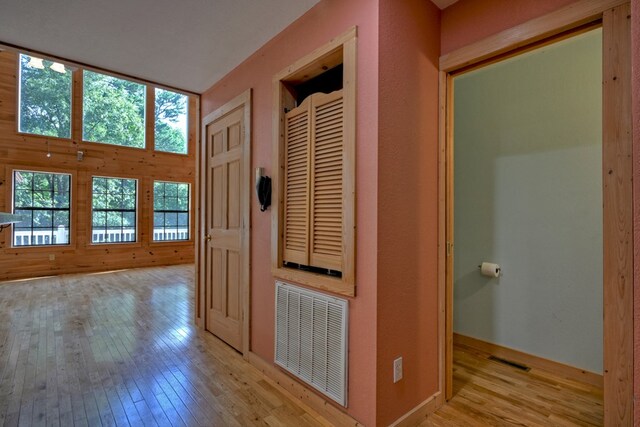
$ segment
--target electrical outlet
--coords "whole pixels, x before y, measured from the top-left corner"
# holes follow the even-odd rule
[[[49,254],[49,261],[54,261],[55,259],[55,254]]]
[[[398,357],[400,358],[395,359],[393,365],[393,382],[396,383],[400,381],[403,377],[403,361],[402,357]]]

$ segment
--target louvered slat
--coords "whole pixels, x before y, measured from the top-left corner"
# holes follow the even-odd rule
[[[285,148],[284,223],[283,258],[284,262],[291,262],[305,265],[309,264],[309,183],[310,153],[310,103],[306,102],[299,107],[285,114]]]
[[[311,198],[311,220],[310,265],[333,270],[342,271],[342,189],[344,126],[343,99],[342,91],[337,91],[330,94],[317,94],[313,96],[312,106],[313,140]]]
[[[345,407],[347,403],[347,384],[348,302],[345,300],[276,281],[276,300],[275,363],[301,379]]]

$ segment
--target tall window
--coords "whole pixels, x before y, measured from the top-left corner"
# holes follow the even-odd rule
[[[92,214],[92,243],[111,243],[136,242],[136,214],[137,192],[137,180],[133,179],[93,177]]]
[[[180,240],[189,240],[189,184],[185,183],[181,183],[158,181],[154,181],[154,220],[153,241]]]
[[[188,96],[178,93],[156,88],[155,91],[155,149],[158,151],[183,154],[187,154],[188,141],[187,114]]]
[[[83,75],[83,137],[84,141],[97,142],[139,148],[145,148],[145,85],[107,75],[84,70]]]
[[[67,174],[34,172],[19,170],[14,170],[13,175],[14,201],[14,214],[22,216],[22,222],[15,224],[13,231],[13,246],[60,245],[69,244],[70,217],[70,206],[71,198],[70,184],[71,176]]]
[[[64,138],[71,138],[71,124],[72,73],[62,64],[27,55],[20,55],[19,102],[19,131],[33,134]]]

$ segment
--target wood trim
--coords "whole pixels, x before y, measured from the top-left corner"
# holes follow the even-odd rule
[[[354,290],[353,286],[344,283],[342,279],[320,274],[310,272],[306,272],[289,268],[277,268],[272,269],[272,273],[276,279],[292,282],[314,288],[334,293],[345,296],[354,297]]]
[[[293,79],[299,79],[298,74],[306,71],[316,62],[321,61],[326,57],[334,58],[331,54],[340,48],[352,39],[356,38],[357,30],[356,26],[352,27],[344,33],[329,41],[329,42],[296,61],[292,64],[284,69],[274,76],[274,81],[288,80]]]
[[[438,404],[440,392],[439,391],[421,403],[390,425],[390,427],[411,427],[419,425],[428,418],[428,416],[435,412],[438,407]]]
[[[244,208],[242,212],[242,226],[243,232],[241,238],[241,244],[244,260],[241,273],[244,286],[242,294],[242,320],[243,326],[242,347],[243,359],[248,360],[250,348],[250,304],[251,284],[250,280],[251,264],[251,224],[250,220],[251,204],[251,194],[253,194],[254,183],[251,165],[251,144],[252,132],[251,125],[252,103],[252,90],[250,88],[243,94],[244,98],[244,112],[243,116],[244,122],[243,155],[242,161],[243,175],[242,193],[240,197],[241,204]]]
[[[272,272],[278,279],[291,280],[304,285],[347,296],[355,296],[356,266],[356,196],[355,192],[356,168],[356,71],[357,27],[352,27],[348,31],[295,62],[275,75],[273,82],[273,97],[274,101],[273,116],[272,162],[272,208],[271,229],[272,249],[271,253],[272,263]],[[284,85],[289,82],[309,78],[320,73],[327,62],[343,63],[344,118],[345,122],[343,161],[343,268],[341,279],[282,267],[284,194],[283,188],[285,157],[285,120],[284,113],[285,107],[291,108],[294,100]]]
[[[469,66],[581,26],[592,21],[603,19],[604,67],[603,118],[604,262],[604,342],[605,362],[604,387],[605,425],[633,425],[633,258],[632,175],[631,149],[632,145],[630,16],[628,0],[581,0],[551,13],[506,30],[440,57],[440,70],[449,74]],[[453,376],[447,373],[446,363],[447,353],[454,351],[444,332],[438,344],[445,347],[445,365],[441,365],[445,381],[445,392]],[[439,298],[445,298],[445,310],[452,306],[452,289],[446,278],[451,272],[447,270],[445,277],[445,292]],[[442,124],[440,130],[448,142],[453,138]],[[440,101],[451,105],[451,98],[441,96]],[[439,203],[447,205],[445,188],[445,201],[439,196]],[[447,315],[445,322],[451,324],[451,319]]]
[[[357,132],[356,128],[357,94],[356,78],[357,74],[357,49],[356,28],[349,31],[349,37],[343,42],[343,64],[344,82],[343,86],[344,102],[344,122],[345,120],[343,159],[345,170],[343,182],[343,197],[345,209],[343,216],[343,240],[344,246],[343,251],[344,255],[343,262],[343,283],[351,285],[351,295],[355,295],[356,277],[356,203],[356,140]]]
[[[440,61],[440,70],[450,72],[483,61],[487,59],[555,35],[595,20],[601,18],[603,11],[629,2],[626,0],[580,0],[555,11],[506,30],[441,56]]]
[[[362,427],[363,425],[346,413],[342,411],[324,398],[319,395],[312,389],[305,386],[297,380],[276,366],[266,361],[256,354],[250,351],[248,354],[248,362],[264,375],[265,379],[273,386],[277,388],[289,398],[298,401],[304,409],[309,408],[323,417],[333,425],[348,427],[346,426]]]
[[[8,189],[5,193],[5,205],[8,209],[5,211],[10,212],[14,212],[14,187],[13,174],[15,170],[19,170],[32,172],[57,173],[70,175],[70,189],[71,193],[70,204],[70,224],[69,235],[70,243],[66,245],[18,246],[13,246],[14,242],[13,237],[13,227],[8,227],[2,230],[10,235],[8,244],[3,252],[6,255],[14,255],[43,252],[51,254],[57,254],[76,250],[80,246],[76,236],[80,235],[77,230],[78,226],[80,222],[78,216],[78,190],[79,186],[78,171],[74,169],[67,169],[54,166],[50,167],[7,164],[4,167],[5,183],[9,184]]]
[[[145,110],[145,150],[155,150],[155,87],[145,86],[145,103],[146,101]]]
[[[603,192],[604,214],[603,218],[604,246],[604,365],[605,425],[633,425],[633,314],[634,258],[633,237],[632,140],[631,33],[630,4],[623,5],[604,12],[603,19]]]
[[[438,264],[438,327],[439,341],[447,342],[447,302],[451,300],[444,295],[447,289],[445,285],[446,277],[446,216],[447,212],[446,205],[446,188],[447,184],[446,171],[446,148],[447,140],[445,136],[446,124],[446,110],[448,105],[446,101],[447,87],[447,73],[439,71],[439,110],[438,124],[439,128],[438,145]],[[444,350],[449,347],[445,346],[439,346],[438,352],[439,366],[444,366],[444,371],[440,370],[439,375],[439,390],[443,391],[447,400],[452,397],[452,382],[446,380],[452,370],[448,362],[451,353]]]
[[[206,195],[206,147],[209,142],[207,138],[205,122],[201,119],[198,128],[199,140],[199,148],[197,151],[197,159],[196,163],[197,171],[197,177],[196,182],[198,186],[197,221],[194,238],[195,242],[195,277],[196,275],[195,310],[196,324],[200,329],[205,329],[205,285],[204,281],[205,275],[205,245],[203,241],[206,210],[205,211]]]
[[[445,85],[445,116],[444,134],[445,140],[444,144],[445,168],[445,207],[446,211],[445,222],[445,296],[447,303],[445,309],[445,336],[447,349],[453,349],[453,287],[454,249],[454,167],[453,106],[453,83],[451,75],[447,75]],[[446,374],[447,376],[445,394],[447,400],[453,397],[453,351],[447,351],[445,359]]]
[[[201,134],[205,141],[201,144],[199,168],[200,198],[198,203],[200,219],[196,238],[198,259],[197,274],[198,280],[196,298],[196,306],[200,311],[200,316],[196,315],[196,321],[199,327],[204,328],[206,324],[205,295],[205,246],[202,242],[204,231],[206,210],[205,205],[207,201],[206,192],[206,174],[207,142],[207,126],[231,112],[243,108],[244,130],[242,166],[243,167],[241,203],[243,207],[242,214],[242,230],[241,243],[243,263],[241,272],[243,285],[242,296],[242,323],[243,333],[241,349],[244,358],[248,359],[250,351],[250,296],[251,242],[250,238],[251,230],[250,218],[251,204],[251,196],[253,188],[253,176],[251,168],[251,112],[252,90],[248,89],[203,118],[201,125]]]
[[[599,374],[588,371],[558,362],[544,358],[478,339],[454,333],[453,336],[453,341],[456,345],[460,345],[475,349],[507,360],[516,362],[532,368],[549,372],[566,379],[586,383],[599,388],[603,388],[603,376]]]

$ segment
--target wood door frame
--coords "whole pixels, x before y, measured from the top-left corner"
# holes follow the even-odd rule
[[[242,342],[241,351],[245,359],[249,358],[250,348],[250,275],[251,262],[250,258],[251,232],[250,214],[251,208],[251,195],[253,191],[253,186],[251,166],[251,125],[252,93],[251,88],[247,90],[206,116],[202,119],[201,128],[202,143],[199,151],[200,157],[198,165],[199,169],[199,185],[198,220],[196,242],[197,261],[196,265],[197,287],[195,294],[195,314],[197,327],[206,329],[206,318],[205,295],[206,291],[205,276],[205,257],[206,244],[202,242],[206,233],[204,229],[206,222],[206,177],[207,147],[208,143],[207,126],[230,113],[241,108],[244,110],[243,115],[244,136],[242,144],[243,152],[241,161],[243,169],[241,203],[243,207],[241,215],[242,221],[241,254],[243,260],[241,268],[242,294]]]
[[[453,326],[453,257],[448,255],[453,253],[453,119],[452,74],[463,69],[492,61],[589,23],[601,20],[603,32],[603,220],[604,356],[604,418],[606,426],[621,425],[633,425],[633,229],[632,156],[631,65],[630,0],[580,0],[548,14],[503,31],[440,57],[439,119],[438,250],[438,276],[440,389],[448,400],[452,394]]]

